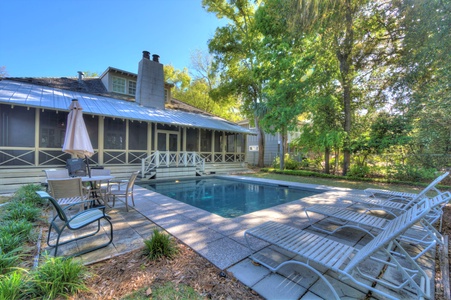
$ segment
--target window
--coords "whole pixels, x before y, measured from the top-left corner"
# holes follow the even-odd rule
[[[129,80],[131,81],[128,82],[128,94],[133,95],[137,94],[136,93],[136,83],[137,82]]]
[[[24,107],[16,106],[13,108],[7,105],[0,104],[0,146],[19,147],[33,147],[35,143],[35,110]],[[0,162],[4,161],[7,159],[2,160],[0,155]]]
[[[124,78],[114,77],[112,79],[112,84],[113,84],[112,88],[113,92],[121,93],[125,94],[126,81]]]
[[[126,125],[124,121],[116,119],[108,118],[104,118],[104,149],[120,149],[124,150],[125,148]]]

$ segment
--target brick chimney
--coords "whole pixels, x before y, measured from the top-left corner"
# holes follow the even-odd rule
[[[159,56],[155,54],[151,56],[154,58],[150,61],[150,53],[147,51],[143,51],[143,56],[139,64],[136,91],[136,102],[142,106],[160,109],[164,109],[165,101],[164,78],[163,65],[159,61]]]

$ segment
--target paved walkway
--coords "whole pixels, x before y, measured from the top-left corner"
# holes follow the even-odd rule
[[[244,231],[270,220],[309,230],[309,225],[303,208],[317,203],[328,204],[338,204],[337,197],[353,194],[358,194],[363,191],[284,182],[284,184],[300,186],[328,191],[321,194],[231,219],[227,219],[207,212],[135,185],[135,208],[126,213],[124,203],[118,200],[115,207],[110,209],[108,214],[112,216],[114,229],[114,242],[107,247],[84,255],[80,258],[87,264],[113,257],[141,247],[144,239],[149,238],[154,228],[161,227],[221,269],[233,273],[235,277],[267,299],[331,299],[332,297],[326,285],[310,271],[297,265],[288,265],[275,274],[264,267],[254,265],[248,257],[251,253],[244,238]],[[340,281],[334,273],[326,271],[326,275],[341,297],[352,299],[364,299],[367,292],[358,286]],[[274,261],[280,262],[291,259],[294,255],[260,241],[253,245],[261,254]],[[334,235],[336,239],[357,247],[368,242],[369,238],[350,230],[344,230]],[[435,253],[428,253],[418,261],[423,265],[430,276],[434,279]],[[412,294],[404,291],[397,293],[389,291],[394,297],[402,299],[412,299]],[[61,248],[62,254],[67,255],[77,249]],[[384,278],[394,277],[398,275],[389,270],[384,274]],[[259,181],[277,183],[276,181],[259,179]],[[98,243],[100,238],[96,239],[87,243]],[[381,299],[376,294],[370,299]],[[430,282],[431,288],[434,289],[434,283]],[[323,218],[317,214],[318,221]]]

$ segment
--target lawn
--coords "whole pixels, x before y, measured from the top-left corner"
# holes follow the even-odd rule
[[[357,189],[363,190],[367,188],[377,188],[386,189],[405,192],[411,192],[416,193],[420,190],[424,189],[424,186],[417,186],[417,187],[410,185],[392,184],[372,182],[362,181],[354,181],[346,179],[340,179],[324,178],[314,177],[298,176],[278,174],[262,172],[252,174],[246,174],[245,176],[268,179],[280,180],[284,181],[304,183],[311,184],[324,185],[334,187]]]

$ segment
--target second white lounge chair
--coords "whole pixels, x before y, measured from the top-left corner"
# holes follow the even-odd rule
[[[253,238],[259,239],[288,251],[297,256],[297,260],[290,260],[273,266],[267,262],[266,257],[262,257],[257,253],[251,254],[251,259],[275,272],[285,265],[290,264],[295,264],[303,266],[311,270],[323,280],[330,289],[336,299],[340,299],[338,294],[332,285],[318,268],[322,267],[337,273],[342,280],[350,280],[361,287],[390,299],[398,299],[382,289],[376,288],[380,285],[393,290],[402,290],[409,287],[415,291],[417,299],[423,297],[428,299],[432,297],[431,288],[432,284],[429,275],[411,258],[398,241],[399,237],[412,226],[426,216],[430,209],[428,198],[424,199],[413,206],[403,214],[397,217],[378,235],[360,249],[310,232],[271,221],[245,231],[244,235],[250,249],[252,250],[251,243]],[[365,264],[366,260],[372,260],[401,273],[398,282],[392,282],[369,273],[365,271]],[[395,246],[402,257],[392,252]],[[371,283],[377,283],[376,287]]]

